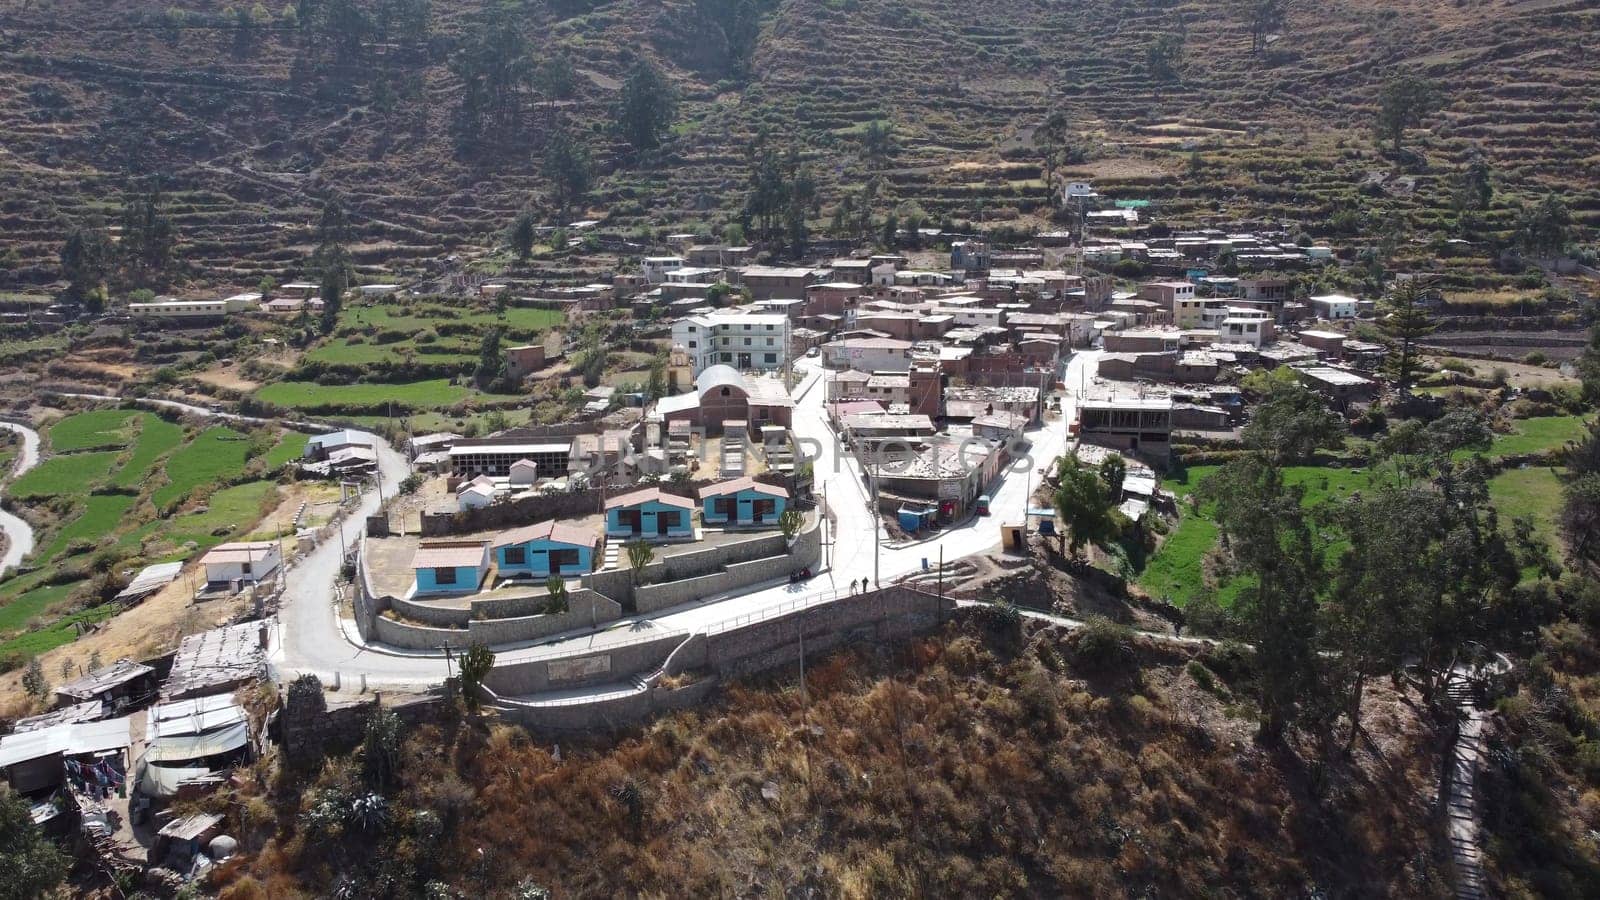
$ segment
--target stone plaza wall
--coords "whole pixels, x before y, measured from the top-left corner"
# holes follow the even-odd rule
[[[687,633],[674,631],[656,635],[647,633],[632,643],[614,644],[585,653],[499,660],[486,678],[484,685],[497,694],[508,698],[554,690],[617,682],[625,682],[636,676],[654,672],[687,637]]]

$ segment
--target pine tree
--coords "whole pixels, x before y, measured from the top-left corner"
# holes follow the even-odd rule
[[[1389,341],[1389,354],[1385,362],[1386,368],[1396,382],[1402,396],[1407,394],[1414,382],[1421,363],[1420,341],[1437,329],[1437,325],[1425,305],[1428,295],[1425,285],[1417,278],[1409,278],[1397,284],[1384,301],[1385,315],[1380,321],[1380,327]]]

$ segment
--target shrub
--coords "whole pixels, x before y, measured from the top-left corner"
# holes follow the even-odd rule
[[[1080,667],[1091,671],[1108,672],[1119,670],[1134,661],[1133,646],[1133,631],[1128,627],[1100,617],[1090,619],[1073,637],[1072,646],[1074,663]]]

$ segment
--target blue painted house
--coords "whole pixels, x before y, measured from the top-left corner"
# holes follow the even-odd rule
[[[789,494],[787,490],[779,486],[759,482],[748,476],[708,486],[699,491],[702,510],[702,521],[709,525],[776,527],[780,516],[788,506]]]
[[[551,520],[509,530],[497,536],[491,545],[498,571],[504,577],[529,576],[541,579],[553,574],[567,576],[593,572],[597,545],[600,539],[598,528],[586,528]]]
[[[487,541],[440,541],[420,544],[413,557],[412,567],[416,574],[416,595],[476,592],[486,576],[489,565],[489,546]]]
[[[665,493],[658,488],[652,487],[613,498],[606,503],[606,537],[622,540],[642,539],[650,541],[693,539],[692,517],[694,503],[691,499]]]

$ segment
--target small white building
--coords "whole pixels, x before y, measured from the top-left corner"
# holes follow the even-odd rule
[[[1329,294],[1309,297],[1309,303],[1314,314],[1321,318],[1330,320],[1355,319],[1360,302],[1357,298],[1338,294]]]
[[[659,284],[666,281],[668,272],[678,270],[686,267],[687,263],[683,256],[650,256],[642,259],[642,274],[646,282],[650,284]]]
[[[280,545],[275,541],[225,542],[213,548],[201,558],[208,584],[247,583],[258,582],[275,572],[282,564]]]
[[[508,476],[509,484],[513,486],[529,486],[536,482],[538,469],[537,464],[528,459],[520,459],[510,466]]]

